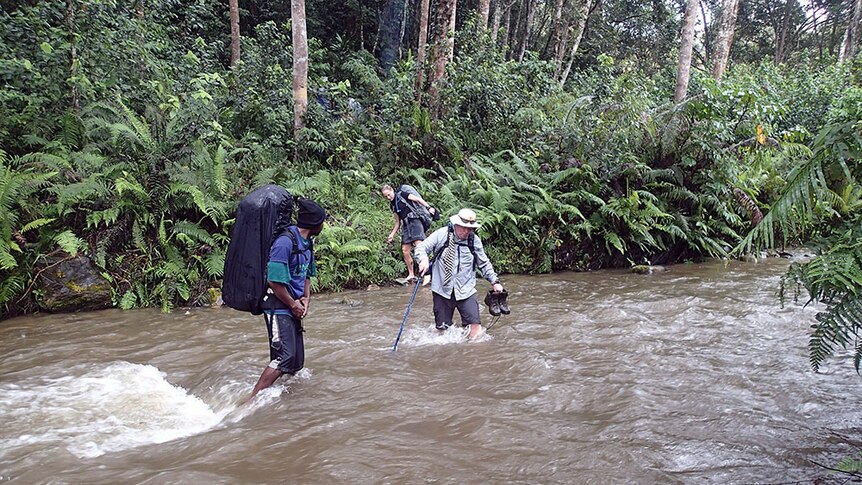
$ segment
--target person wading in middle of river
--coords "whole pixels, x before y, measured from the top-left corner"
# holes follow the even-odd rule
[[[429,255],[434,256],[431,284],[433,299],[433,311],[436,329],[443,331],[453,324],[454,309],[458,309],[463,327],[470,327],[468,338],[474,338],[482,333],[478,302],[476,296],[476,268],[480,270],[484,278],[492,284],[494,292],[502,293],[504,289],[484,249],[482,242],[474,232],[479,226],[475,212],[466,208],[451,217],[448,225],[437,230],[416,246],[415,254],[419,262],[419,274],[424,276],[430,266]]]

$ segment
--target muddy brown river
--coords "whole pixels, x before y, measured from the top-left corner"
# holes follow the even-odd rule
[[[456,328],[440,336],[433,328],[430,288],[420,289],[396,352],[391,349],[413,288],[398,287],[315,296],[306,322],[306,369],[260,394],[252,406],[239,408],[268,359],[263,319],[225,308],[178,309],[167,315],[151,310],[29,316],[0,322],[0,483],[147,483],[448,484],[769,483],[812,480],[830,475],[813,462],[831,465],[853,451],[840,435],[858,435],[862,379],[855,373],[849,352],[841,352],[815,375],[808,365],[808,330],[817,309],[778,305],[776,289],[788,260],[770,259],[759,263],[723,262],[672,266],[668,272],[643,276],[617,271],[503,277],[512,310],[477,341],[465,342]]]

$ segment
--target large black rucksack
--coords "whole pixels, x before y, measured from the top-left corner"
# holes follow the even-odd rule
[[[275,185],[267,185],[254,190],[239,202],[236,214],[236,218],[226,256],[223,279],[222,298],[226,305],[237,310],[249,312],[257,316],[263,312],[263,297],[267,289],[266,268],[272,242],[279,235],[286,231],[290,224],[294,205],[292,196],[282,187]]]

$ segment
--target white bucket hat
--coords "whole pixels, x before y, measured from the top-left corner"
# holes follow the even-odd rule
[[[477,216],[475,212],[471,209],[463,208],[457,214],[450,217],[450,222],[454,225],[470,228],[477,228],[481,225],[477,221]]]

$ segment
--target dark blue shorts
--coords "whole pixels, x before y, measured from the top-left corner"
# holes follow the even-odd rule
[[[440,330],[444,330],[451,326],[453,321],[454,311],[457,307],[461,318],[461,324],[465,327],[471,324],[480,324],[480,316],[478,302],[475,293],[466,299],[459,301],[455,300],[454,294],[451,298],[446,298],[436,293],[432,292],[433,296],[433,310],[436,328]]]
[[[270,354],[271,361],[269,366],[291,376],[303,368],[304,364],[304,343],[302,334],[303,330],[300,319],[296,319],[291,315],[281,314],[271,315],[264,314],[269,338]]]

